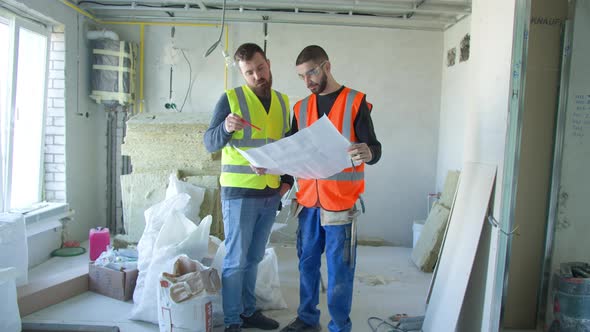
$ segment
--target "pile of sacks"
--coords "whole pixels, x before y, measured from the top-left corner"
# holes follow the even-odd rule
[[[129,319],[151,322],[160,326],[160,331],[182,331],[211,331],[212,326],[223,325],[223,314],[221,302],[221,284],[220,277],[223,267],[223,259],[225,255],[225,246],[219,238],[210,235],[212,220],[210,214],[198,223],[186,218],[185,213],[199,208],[204,195],[198,195],[199,187],[191,185],[190,191],[181,192],[188,184],[171,176],[165,200],[145,210],[145,228],[138,245],[138,258],[137,265],[139,272],[133,297],[134,305]],[[286,304],[281,294],[277,258],[273,248],[267,248],[263,260],[259,265],[258,278],[255,291],[258,309],[286,309]]]

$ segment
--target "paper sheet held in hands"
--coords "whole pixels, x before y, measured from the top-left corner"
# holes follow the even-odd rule
[[[334,126],[326,116],[322,116],[318,121],[290,136],[264,146],[247,150],[247,151],[236,148],[253,166],[267,169],[267,174],[287,174],[304,179],[319,179],[329,177],[351,166],[351,159],[347,152],[350,143]]]

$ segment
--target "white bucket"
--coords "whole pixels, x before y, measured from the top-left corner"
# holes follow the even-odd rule
[[[413,247],[414,249],[416,245],[420,236],[421,231],[424,225],[425,220],[421,220],[419,221],[415,221],[414,220],[412,230],[413,228]]]
[[[13,332],[20,332],[22,329],[21,324],[21,320],[17,302],[17,294],[15,280],[17,276],[17,270],[12,267],[8,268],[4,268],[0,269],[0,318],[0,331]]]

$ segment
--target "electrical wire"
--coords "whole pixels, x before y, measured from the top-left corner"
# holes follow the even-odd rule
[[[193,80],[192,75],[192,67],[190,62],[184,51],[185,50],[180,49],[181,52],[183,56],[187,62],[189,67],[189,84],[182,104],[180,108],[179,112],[182,112],[183,109],[186,101],[189,95],[192,90],[193,85],[196,80]]]
[[[133,6],[137,7],[158,8],[175,8],[182,9],[186,8],[186,5],[180,4],[155,4],[135,3],[131,2],[127,3],[105,3],[97,1],[79,1],[77,5],[86,4],[93,4],[102,6],[125,7]],[[200,9],[199,5],[189,5],[188,4],[189,8]]]
[[[204,55],[204,57],[206,57],[210,55],[220,43],[222,39],[224,30],[225,20],[226,0],[223,1],[222,16],[220,34],[218,40],[208,49]]]
[[[391,329],[386,331],[387,332],[408,332],[408,331],[400,329],[388,322],[378,317],[376,317],[372,316],[367,319],[367,322],[372,332],[378,332],[379,328],[383,326],[384,326]],[[370,322],[373,321],[377,321],[380,323],[376,325],[378,326],[372,326],[374,325]]]

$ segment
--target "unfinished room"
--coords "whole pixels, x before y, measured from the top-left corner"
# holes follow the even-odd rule
[[[590,331],[590,250],[587,202],[590,126],[590,0],[103,0],[0,0],[0,94],[0,331],[133,331],[237,332],[243,331],[465,332]]]

